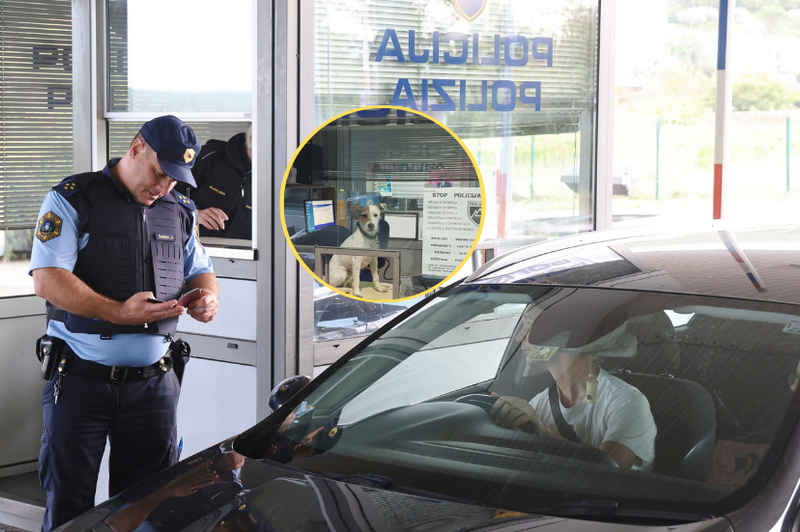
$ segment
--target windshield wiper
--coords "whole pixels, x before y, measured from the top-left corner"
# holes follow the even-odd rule
[[[523,510],[526,512],[559,517],[584,517],[594,519],[651,521],[662,523],[688,523],[708,520],[714,518],[712,514],[704,513],[681,512],[666,510],[656,510],[637,508],[620,508],[618,502],[605,500],[593,501],[589,500],[578,503],[566,503],[562,505],[550,508],[536,508]]]
[[[478,506],[486,506],[485,504],[478,501],[461,498],[426,490],[393,483],[389,477],[369,473],[357,474],[340,474],[309,470],[304,470],[308,473],[339,482],[360,485],[364,485],[390,491],[411,495]]]

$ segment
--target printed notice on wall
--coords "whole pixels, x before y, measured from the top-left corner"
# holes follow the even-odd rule
[[[460,264],[471,248],[479,231],[481,216],[481,188],[447,188],[425,189],[424,194],[424,210],[422,232],[422,274],[444,278],[450,275]]]

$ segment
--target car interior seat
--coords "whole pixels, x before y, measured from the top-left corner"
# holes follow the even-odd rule
[[[673,325],[667,316],[662,310],[648,315],[631,317],[627,321],[625,332],[636,337],[638,346],[635,355],[629,358],[619,357],[608,358],[604,357],[600,364],[608,372],[614,374],[622,372],[633,373],[662,374],[672,374],[678,368],[680,361],[680,349]]]
[[[797,335],[784,332],[786,322],[757,321],[761,318],[729,317],[698,313],[687,323],[688,331],[681,347],[681,375],[688,375],[711,392],[717,406],[719,439],[747,443],[766,443],[773,440],[792,396],[786,377],[795,371],[800,357],[800,343]]]
[[[696,382],[671,376],[636,373],[623,373],[616,376],[640,390],[648,400],[657,429],[653,467],[654,472],[687,479],[701,481],[707,480],[712,467],[715,444],[716,422],[714,401],[708,391]]]
[[[716,439],[716,410],[712,396],[703,386],[693,381],[673,376],[680,363],[680,348],[672,323],[664,312],[660,311],[651,314],[629,318],[624,333],[635,336],[638,344],[635,356],[629,358],[599,353],[600,365],[610,373],[640,390],[648,400],[657,429],[655,444],[656,454],[653,466],[654,472],[687,479],[703,481],[707,479],[713,465],[713,456]]]

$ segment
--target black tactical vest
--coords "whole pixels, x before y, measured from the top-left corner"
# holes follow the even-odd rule
[[[184,244],[192,235],[194,206],[191,200],[173,191],[147,207],[129,199],[113,180],[100,171],[72,176],[53,188],[67,199],[79,214],[78,234],[89,233],[88,244],[79,251],[73,273],[95,291],[117,301],[125,301],[137,292],[152,291],[156,298],[164,300],[176,299],[182,292],[184,284]],[[70,332],[107,335],[137,333],[160,334],[175,334],[178,318],[163,320],[143,326],[124,326],[65,312],[63,321]],[[71,182],[74,186],[64,186]]]

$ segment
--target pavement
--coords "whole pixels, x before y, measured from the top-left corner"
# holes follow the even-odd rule
[[[23,530],[18,528],[3,524],[0,523],[0,532],[27,532]]]

